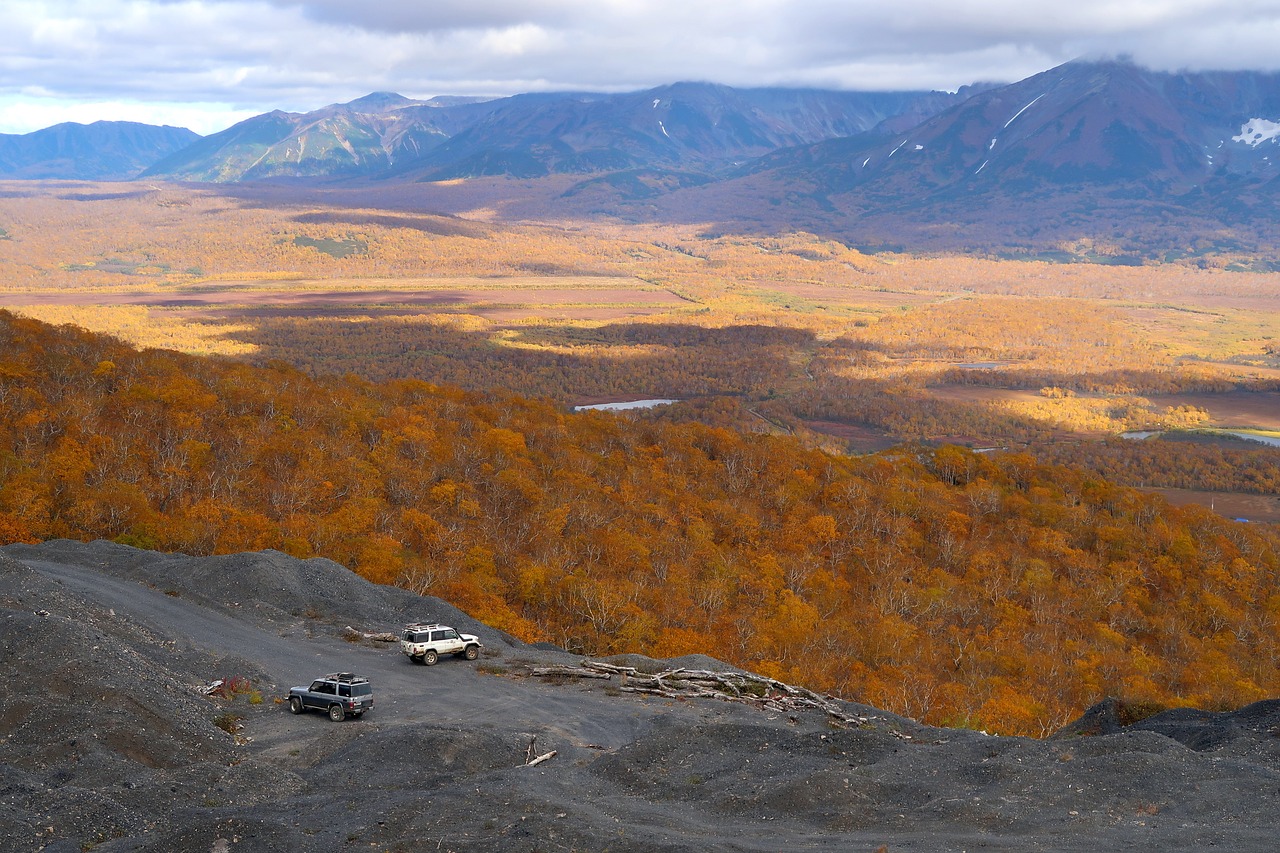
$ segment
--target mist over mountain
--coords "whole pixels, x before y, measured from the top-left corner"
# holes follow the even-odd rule
[[[199,139],[199,135],[187,129],[122,121],[99,121],[87,125],[69,122],[25,134],[0,134],[0,177],[23,179],[59,179],[114,180],[130,178],[158,159],[184,148]]]

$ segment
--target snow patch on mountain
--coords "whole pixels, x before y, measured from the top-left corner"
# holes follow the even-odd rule
[[[1260,118],[1253,118],[1243,126],[1239,135],[1232,137],[1232,141],[1247,144],[1255,148],[1267,141],[1274,141],[1280,138],[1280,123]]]
[[[1003,126],[1003,128],[1008,128],[1019,116],[1033,105],[1045,95],[1042,93],[1016,112]]]

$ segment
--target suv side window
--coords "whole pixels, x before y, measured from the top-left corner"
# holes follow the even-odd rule
[[[349,684],[338,684],[338,695],[342,697],[349,697],[351,694],[351,689]]]
[[[431,634],[431,641],[439,641],[445,639],[445,631],[432,631]]]
[[[456,629],[449,629],[444,631],[441,639],[450,639],[454,640],[459,639],[459,635]]]
[[[331,695],[335,693],[334,686],[332,683],[320,681],[313,685],[313,692]]]

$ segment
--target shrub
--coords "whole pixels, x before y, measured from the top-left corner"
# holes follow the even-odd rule
[[[1123,726],[1128,726],[1167,710],[1166,706],[1152,701],[1144,700],[1119,700],[1116,704],[1117,721]]]
[[[233,699],[236,695],[249,694],[251,703],[256,704],[261,703],[261,694],[253,688],[250,680],[242,676],[232,676],[222,680],[221,684],[212,690],[209,695],[224,699]],[[257,702],[253,702],[253,694],[258,696]]]
[[[213,721],[216,726],[229,734],[234,735],[238,733],[241,727],[240,723],[242,719],[240,715],[227,711],[215,717]]]

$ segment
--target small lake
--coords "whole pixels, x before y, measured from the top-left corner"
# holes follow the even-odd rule
[[[1256,434],[1252,433],[1227,430],[1221,432],[1251,441],[1260,442],[1269,446],[1280,447],[1280,437]]]
[[[652,408],[656,406],[673,404],[680,401],[673,399],[641,399],[638,400],[615,402],[578,406],[573,407],[574,411],[594,410],[617,411],[622,410]]]
[[[1275,447],[1280,447],[1280,437],[1227,429],[1204,429],[1194,431],[1204,434],[1216,434],[1222,436],[1229,436],[1260,443]],[[1129,431],[1118,434],[1120,438],[1134,440],[1144,440],[1163,435],[1163,431]]]

